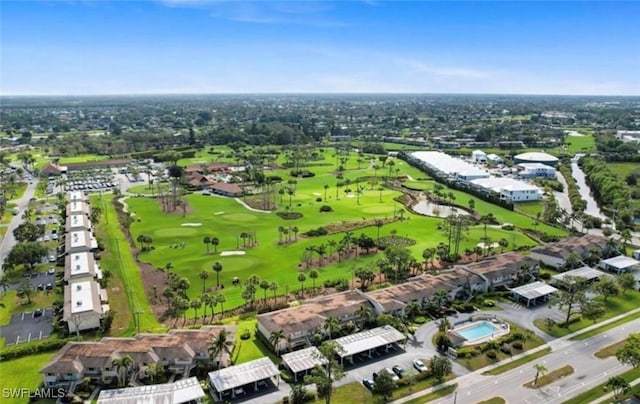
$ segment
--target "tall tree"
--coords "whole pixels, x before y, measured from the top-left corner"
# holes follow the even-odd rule
[[[120,387],[124,387],[126,378],[129,371],[132,367],[134,362],[130,355],[125,355],[125,356],[114,358],[112,361],[112,366],[116,372],[118,379],[118,384]]]
[[[213,264],[212,269],[216,274],[216,285],[218,289],[220,286],[219,278],[220,274],[221,271],[222,273],[223,268],[221,263],[217,261]]]
[[[452,370],[452,365],[448,357],[442,356],[433,356],[430,362],[430,366],[429,367],[433,376],[434,376],[439,383],[443,382],[446,377]]]
[[[622,290],[623,294],[626,294],[626,291],[635,289],[637,283],[633,274],[631,273],[623,273],[616,278],[618,285]]]
[[[316,384],[318,396],[325,399],[325,404],[330,404],[333,390],[333,383],[338,381],[345,377],[344,367],[334,358],[342,352],[342,348],[333,341],[324,341],[318,349],[321,356],[317,359],[326,360],[324,365],[314,368],[305,378],[305,383],[310,384]]]
[[[541,363],[538,363],[534,365],[534,370],[535,368],[536,372],[534,380],[534,386],[537,386],[537,383],[539,376],[543,375],[548,371],[546,367]]]
[[[226,354],[230,356],[234,345],[233,337],[231,333],[225,329],[222,329],[217,335],[213,336],[209,342],[208,347],[208,352],[210,356],[210,360],[213,362],[215,358],[216,360],[215,366],[220,369],[222,362],[222,357]]]
[[[209,273],[208,272],[203,270],[199,275],[199,277],[202,281],[202,294],[204,294],[206,290],[206,280],[208,279],[209,275]]]
[[[214,247],[214,254],[217,254],[217,248],[220,243],[220,242],[219,238],[214,236],[215,237],[211,237],[210,242],[213,247]]]
[[[279,329],[280,330],[275,330],[271,332],[269,337],[269,341],[273,347],[276,352],[277,355],[279,355],[281,351],[280,347],[280,343],[287,340],[286,336],[283,330]]]
[[[589,285],[584,277],[570,276],[566,276],[562,281],[560,290],[550,296],[549,307],[557,307],[562,310],[566,308],[567,313],[564,325],[566,328],[569,324],[570,318],[574,311],[576,306],[580,306],[586,302],[586,293],[589,287]]]
[[[204,236],[203,239],[203,243],[205,244],[206,250],[206,254],[209,254],[209,246],[211,242],[211,238],[208,236]]]
[[[623,364],[631,365],[635,368],[640,367],[640,334],[636,333],[637,334],[629,334],[622,348],[621,348],[616,352],[616,356],[617,360]]]

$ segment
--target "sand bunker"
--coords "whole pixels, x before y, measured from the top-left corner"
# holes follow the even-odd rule
[[[180,225],[184,227],[197,227],[202,226],[202,223],[184,223]]]
[[[357,195],[349,194],[344,197],[349,198],[355,198],[356,196]]]
[[[316,196],[320,196],[323,194],[316,192],[314,192],[313,195]]]
[[[226,212],[215,212],[214,215],[221,215],[225,213]]]
[[[568,131],[565,133],[569,136],[576,137],[584,137],[585,135],[579,132],[575,131]]]
[[[224,251],[220,253],[220,256],[224,256],[241,255],[245,255],[246,252],[244,251]]]

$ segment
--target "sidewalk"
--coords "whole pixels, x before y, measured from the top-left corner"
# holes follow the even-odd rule
[[[554,351],[566,345],[571,338],[575,336],[599,327],[608,324],[628,315],[640,312],[640,307],[596,324],[589,326],[560,338],[554,340],[535,348],[514,356],[510,359],[499,362],[474,371],[466,375],[453,379],[450,381],[431,388],[420,391],[391,402],[393,404],[401,404],[426,395],[439,390],[447,386],[458,384],[458,387],[473,378],[497,367],[504,365],[513,361],[549,347]]]

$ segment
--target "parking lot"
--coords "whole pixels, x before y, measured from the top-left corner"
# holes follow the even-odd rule
[[[5,346],[9,346],[17,344],[41,339],[49,337],[52,332],[53,308],[47,308],[13,315],[9,324],[0,328],[0,336],[5,338]]]

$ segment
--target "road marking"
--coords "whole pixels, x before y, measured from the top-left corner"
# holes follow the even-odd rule
[[[24,320],[24,317],[25,313],[22,313],[21,321],[22,320]]]
[[[31,333],[29,333],[27,341],[30,342],[31,340]]]
[[[39,336],[39,340],[43,339],[42,338],[42,335],[43,331],[41,329]]]

